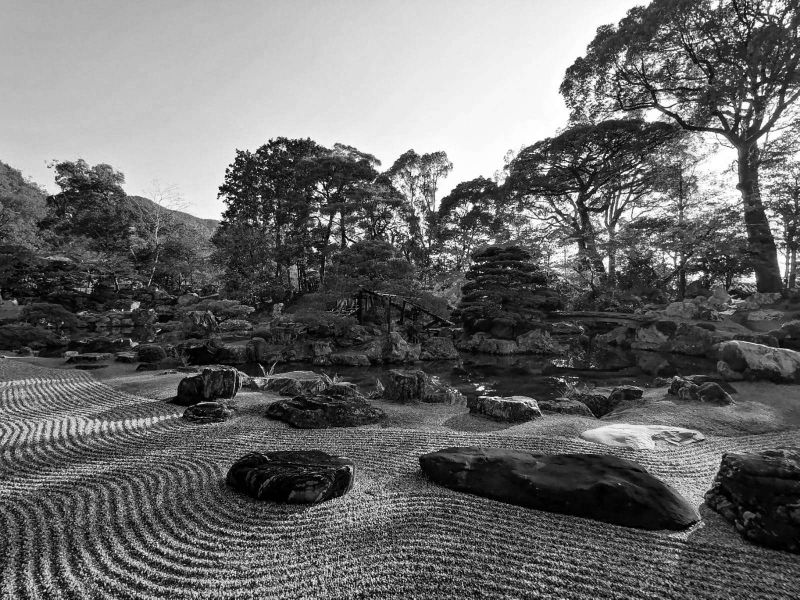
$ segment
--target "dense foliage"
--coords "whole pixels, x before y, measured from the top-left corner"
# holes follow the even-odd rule
[[[466,275],[467,283],[462,287],[463,296],[455,315],[462,321],[466,332],[491,331],[499,337],[513,337],[531,329],[544,313],[561,308],[561,300],[558,294],[547,287],[548,278],[545,272],[533,262],[530,254],[517,246],[491,246],[473,256],[473,263]]]

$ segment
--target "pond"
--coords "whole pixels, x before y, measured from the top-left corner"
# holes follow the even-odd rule
[[[709,374],[715,372],[715,360],[705,357],[697,357],[642,351],[625,351],[605,347],[590,349],[576,348],[566,356],[554,357],[527,355],[503,356],[484,354],[462,354],[459,360],[419,362],[404,368],[418,368],[438,377],[444,382],[456,388],[468,397],[479,395],[524,395],[539,399],[548,399],[562,395],[564,381],[574,384],[580,383],[598,386],[633,385],[645,385],[652,382],[654,375],[667,376],[675,374]],[[374,389],[379,378],[386,383],[386,371],[405,367],[401,365],[379,365],[367,367],[320,366],[302,362],[275,365],[275,373],[297,370],[313,370],[356,383],[366,394]],[[262,375],[257,363],[239,367],[250,375]]]

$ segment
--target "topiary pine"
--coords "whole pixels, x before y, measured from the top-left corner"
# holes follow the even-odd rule
[[[544,313],[561,308],[563,304],[557,293],[547,287],[547,275],[533,260],[527,251],[517,246],[491,246],[473,255],[473,263],[466,275],[467,282],[462,289],[463,297],[453,316],[461,320],[466,334],[482,331],[490,332],[495,337],[512,338],[532,329],[542,320]]]

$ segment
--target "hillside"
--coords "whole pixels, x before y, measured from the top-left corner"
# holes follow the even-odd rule
[[[180,222],[187,225],[197,226],[209,231],[209,235],[213,234],[221,221],[213,219],[204,219],[183,211],[167,209]],[[129,199],[145,205],[147,207],[154,208],[158,205],[150,199],[140,196],[132,196],[128,195]]]

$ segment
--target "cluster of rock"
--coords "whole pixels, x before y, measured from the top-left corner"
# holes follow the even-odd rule
[[[704,375],[691,375],[684,377],[676,376],[672,379],[668,390],[668,394],[673,395],[684,401],[690,401],[714,404],[719,405],[729,405],[734,403],[733,399],[727,391],[716,381],[712,377]]]
[[[777,347],[783,344],[800,343],[800,322],[795,324],[787,323],[768,331],[753,331],[730,320],[722,328],[717,321],[739,315],[738,319],[750,322],[773,321],[784,317],[784,312],[763,307],[774,303],[781,298],[780,294],[757,293],[741,301],[732,300],[721,286],[717,286],[711,296],[698,296],[693,299],[671,303],[662,309],[645,311],[642,315],[644,319],[637,325],[623,325],[595,337],[598,343],[658,352],[665,352],[695,356],[704,356],[712,353],[716,345],[726,341],[739,340]]]
[[[551,335],[550,331],[543,326],[510,339],[506,338],[493,337],[491,333],[479,332],[460,338],[457,342],[457,349],[464,351],[503,355],[526,354],[559,355],[566,353],[566,348],[557,342]]]
[[[260,331],[261,335],[252,337],[246,344],[227,344],[218,339],[198,340],[188,340],[178,344],[177,348],[190,364],[220,364],[237,365],[249,363],[270,364],[278,363],[307,362],[320,366],[362,366],[411,363],[422,360],[451,360],[459,357],[449,330],[439,331],[440,335],[427,338],[418,343],[409,343],[397,331],[384,336],[379,330],[358,325],[351,327],[347,335],[336,339],[315,339],[301,334],[287,333],[287,327],[283,325],[267,331]]]
[[[378,423],[387,418],[383,411],[371,405],[360,393],[354,383],[331,383],[324,391],[295,396],[290,399],[276,401],[268,406],[265,413],[267,417],[283,421],[297,428],[315,428],[350,427]]]

